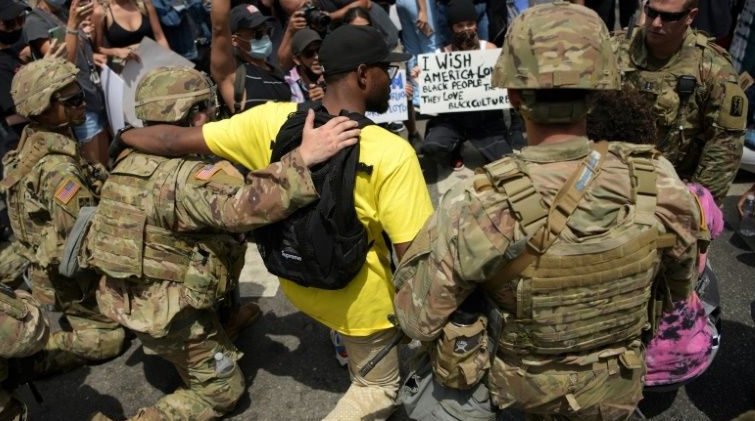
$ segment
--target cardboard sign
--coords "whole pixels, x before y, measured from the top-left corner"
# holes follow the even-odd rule
[[[506,90],[492,87],[490,81],[492,72],[501,50],[497,49],[424,54],[418,55],[418,64],[420,71],[418,79],[419,87],[420,109],[423,114],[435,114],[442,113],[502,109],[511,107]]]
[[[408,119],[407,97],[405,91],[406,77],[406,73],[403,69],[399,69],[391,84],[391,92],[388,109],[385,113],[379,114],[372,112],[366,112],[365,115],[376,123],[400,122]]]

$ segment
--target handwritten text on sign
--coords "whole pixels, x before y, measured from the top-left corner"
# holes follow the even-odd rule
[[[417,57],[420,68],[419,82],[421,113],[429,114],[510,108],[506,90],[493,87],[490,82],[492,72],[501,50],[497,49],[480,50],[443,53],[422,54]]]

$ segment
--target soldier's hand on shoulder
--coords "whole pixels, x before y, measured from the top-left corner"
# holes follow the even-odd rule
[[[315,112],[310,109],[307,114],[304,128],[302,136],[302,142],[299,148],[300,153],[306,165],[309,166],[315,165],[328,159],[347,146],[353,145],[358,141],[358,137],[360,133],[357,122],[344,116],[337,116],[318,128],[314,127]]]

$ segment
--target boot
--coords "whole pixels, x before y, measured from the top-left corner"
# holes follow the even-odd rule
[[[238,337],[241,331],[252,325],[257,320],[261,314],[261,311],[258,305],[252,302],[249,302],[242,304],[232,311],[226,321],[223,325],[225,330],[231,341],[235,341]]]

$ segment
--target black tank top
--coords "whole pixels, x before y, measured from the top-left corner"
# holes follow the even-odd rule
[[[128,31],[116,22],[111,10],[108,6],[108,13],[112,21],[112,23],[105,32],[105,37],[111,47],[117,48],[126,47],[131,45],[140,43],[145,36],[154,38],[153,32],[148,17],[141,13],[141,24],[135,31]]]

